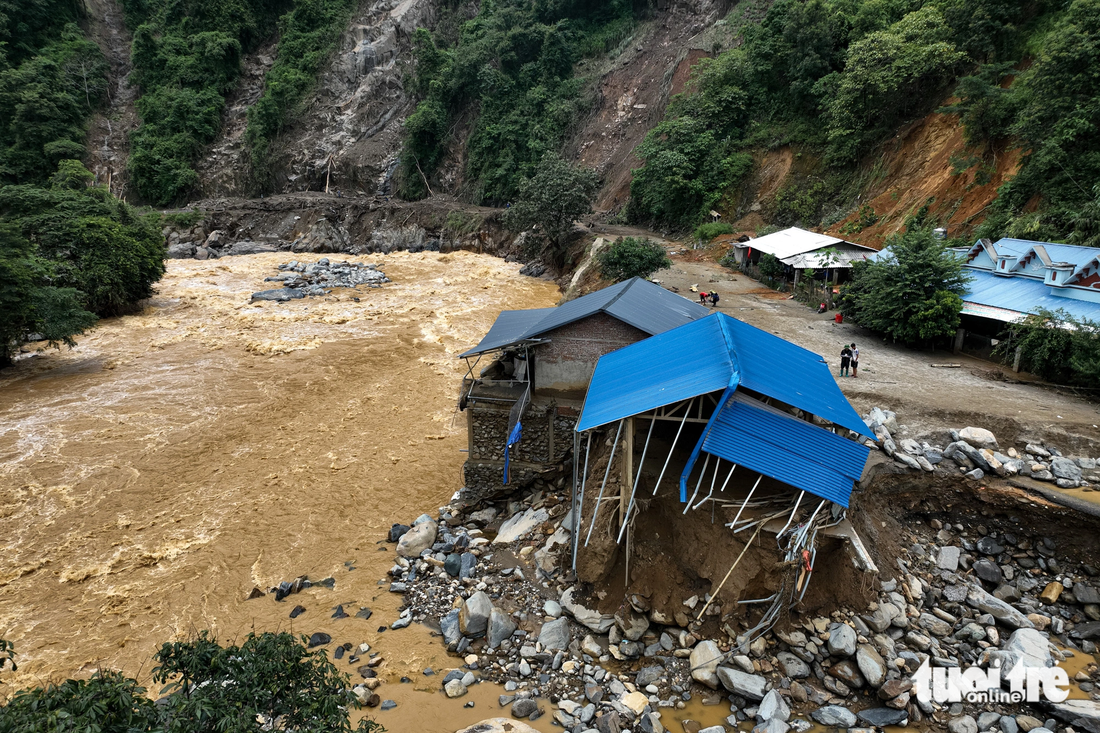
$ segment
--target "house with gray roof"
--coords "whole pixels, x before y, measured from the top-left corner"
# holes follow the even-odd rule
[[[558,470],[573,446],[573,432],[593,372],[600,356],[709,315],[710,309],[641,278],[633,278],[554,307],[502,312],[479,343],[458,356],[469,364],[458,406],[467,413],[469,439],[468,458],[464,470],[466,487],[476,496],[487,496],[508,486],[529,483],[542,474]]]

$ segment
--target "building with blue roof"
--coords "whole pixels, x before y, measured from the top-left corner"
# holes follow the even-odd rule
[[[966,268],[971,277],[968,291],[963,296],[963,315],[988,321],[984,330],[990,331],[1043,310],[1064,310],[1077,319],[1100,320],[1100,248],[1003,238],[995,242],[985,239],[977,241],[966,254]],[[982,324],[971,324],[980,330]]]
[[[643,577],[709,578],[714,583],[705,587],[727,617],[745,613],[739,603],[764,603],[761,621],[743,636],[749,639],[803,597],[815,564],[839,562],[840,547],[853,548],[852,564],[864,571],[875,566],[845,515],[852,493],[867,467],[873,435],[840,389],[827,362],[821,356],[725,314],[716,313],[602,356],[593,374],[576,428],[573,511],[573,566],[580,582],[605,583],[616,572],[625,572],[630,593],[633,567],[644,565]],[[768,538],[737,575],[727,559],[721,568],[709,567],[709,556],[731,546],[739,550],[738,563],[762,531]],[[674,612],[682,598],[663,604],[662,613]],[[747,590],[754,578],[764,586]]]

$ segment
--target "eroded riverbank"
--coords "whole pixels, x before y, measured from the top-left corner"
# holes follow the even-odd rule
[[[401,599],[377,585],[393,558],[376,545],[392,522],[443,504],[460,485],[466,421],[452,420],[463,364],[452,355],[480,339],[501,309],[551,306],[559,296],[553,284],[518,276],[519,264],[460,251],[347,258],[378,264],[394,282],[385,287],[284,303],[249,304],[249,297],[288,255],[280,253],[206,261],[172,261],[156,296],[142,314],[106,321],[80,340],[79,348],[27,358],[0,376],[0,526],[6,548],[0,559],[0,632],[17,646],[20,672],[3,676],[0,695],[54,676],[87,676],[101,664],[148,681],[151,656],[161,642],[208,627],[227,640],[255,630],[333,631],[336,624],[359,624],[347,641],[368,641],[395,666],[438,656],[409,638],[376,631],[394,620]],[[336,578],[335,589],[309,589],[336,604],[374,609],[372,619],[329,619],[314,612],[289,620],[290,605],[267,598],[245,601],[252,586],[267,588],[300,575]]]

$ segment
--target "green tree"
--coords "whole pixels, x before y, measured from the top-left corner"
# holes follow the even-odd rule
[[[1100,184],[1093,186],[1093,198],[1081,206],[1071,220],[1073,229],[1068,240],[1075,245],[1090,247],[1100,247]]]
[[[106,63],[97,46],[84,38],[75,23],[57,29],[58,38],[18,65],[7,68],[0,62],[0,183],[44,183],[61,159],[83,156],[86,131],[86,119],[101,103],[106,93]]]
[[[961,260],[929,229],[916,229],[889,238],[883,255],[873,261],[853,261],[851,282],[843,288],[840,300],[843,314],[860,325],[879,332],[890,338],[906,343],[918,343],[953,335],[958,327],[962,305],[961,296],[965,291],[968,279]]]
[[[778,281],[784,274],[786,270],[786,266],[776,257],[769,253],[764,253],[759,260],[758,265],[761,276],[772,281]]]
[[[1100,379],[1100,323],[1085,319],[1077,319],[1063,309],[1052,311],[1043,309],[1009,326],[995,353],[1006,360],[1013,359],[1019,348],[1022,368],[1050,382],[1094,387]]]
[[[111,195],[105,188],[85,185],[91,174],[77,161],[62,161],[48,189],[27,185],[0,187],[0,222],[7,222],[35,246],[35,258],[47,264],[52,285],[79,290],[85,308],[101,316],[117,315],[126,311],[139,301],[153,295],[153,285],[165,272],[163,238],[153,222],[141,217],[127,204]]]
[[[36,257],[32,243],[24,238],[12,224],[0,223],[0,301],[0,367],[9,365],[20,347],[31,334],[38,334],[56,348],[63,343],[70,347],[75,345],[73,337],[95,324],[96,317],[82,306],[80,293],[76,289],[54,286],[49,265]],[[9,652],[11,647],[0,646],[0,669]]]
[[[305,638],[285,633],[250,634],[242,645],[221,646],[205,631],[192,641],[165,643],[155,655],[154,680],[165,685],[162,699],[155,704],[135,681],[113,671],[99,671],[89,680],[72,680],[21,691],[5,704],[0,704],[0,733],[55,733],[59,731],[110,733],[260,733],[277,724],[280,729],[312,733],[385,733],[385,727],[365,717],[354,730],[349,722],[349,710],[360,707],[357,697],[348,688],[348,676],[338,671],[323,650],[308,651]],[[0,639],[0,664],[11,655],[11,645]]]
[[[573,223],[579,218],[591,212],[591,202],[598,187],[598,178],[593,171],[583,168],[576,168],[555,154],[550,153],[545,156],[534,175],[522,181],[519,186],[519,197],[514,205],[509,208],[505,215],[508,226],[518,231],[534,227],[546,238],[549,248],[547,252],[561,264],[564,257]]]
[[[620,281],[635,277],[648,278],[659,270],[671,267],[672,263],[663,246],[650,240],[631,237],[618,239],[599,253],[597,259],[602,275],[615,281]]]
[[[929,5],[909,14],[886,30],[871,33],[849,46],[843,74],[832,74],[819,82],[817,89],[827,100],[825,104],[830,159],[840,163],[854,161],[894,126],[915,112],[943,89],[965,57],[950,41],[950,31],[936,7]]]
[[[265,721],[281,720],[281,728],[309,733],[350,732],[348,709],[358,707],[357,698],[348,688],[348,675],[340,673],[322,650],[308,651],[305,639],[286,633],[250,634],[242,645],[222,646],[205,631],[196,638],[189,641],[164,644],[155,656],[154,680],[165,685],[162,693],[170,693],[165,712],[165,733],[213,733],[224,730],[261,731]],[[385,731],[381,726],[366,719],[359,731]]]

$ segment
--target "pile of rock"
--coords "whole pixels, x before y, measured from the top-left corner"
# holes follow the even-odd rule
[[[278,265],[281,274],[271,277],[265,278],[265,282],[281,282],[283,287],[275,289],[256,292],[252,294],[252,300],[266,300],[281,301],[326,295],[336,288],[344,288],[353,289],[362,286],[377,288],[386,283],[391,282],[375,264],[363,264],[344,261],[333,263],[327,258],[322,258],[315,263],[294,261]]]
[[[1091,484],[1100,482],[1097,457],[1066,457],[1054,446],[1028,443],[1020,450],[1011,446],[1003,451],[992,431],[975,427],[943,431],[950,440],[945,447],[902,437],[909,432],[907,426],[898,425],[895,412],[875,407],[863,419],[875,436],[875,441],[866,440],[866,444],[877,447],[900,464],[912,469],[928,472],[960,473],[971,479],[980,480],[989,475],[1004,477],[1021,476],[1052,483],[1062,489],[1081,488],[1091,489]]]
[[[770,733],[807,730],[814,722],[829,727],[866,728],[915,723],[944,725],[954,733],[1044,733],[1100,730],[1100,673],[1094,664],[1077,673],[1072,683],[1083,698],[1039,709],[1020,704],[943,704],[917,700],[911,678],[926,661],[933,668],[1003,663],[1048,666],[1077,654],[1093,654],[1100,636],[1100,569],[1063,560],[1053,539],[933,520],[914,528],[897,577],[880,582],[876,601],[862,612],[840,609],[757,639],[744,648],[742,638],[704,639],[694,618],[707,599],[685,598],[682,612],[667,615],[649,607],[645,599],[631,594],[615,614],[602,613],[579,603],[577,590],[566,583],[558,565],[566,565],[572,519],[565,495],[546,485],[526,498],[466,513],[457,506],[443,507],[437,520],[427,515],[392,529],[389,539],[399,545],[390,590],[404,593],[405,606],[393,629],[415,621],[438,625],[446,648],[463,658],[460,666],[441,680],[445,694],[461,698],[472,684],[490,680],[505,685],[498,704],[517,719],[551,715],[557,724],[575,733],[663,732],[662,716],[696,697],[711,705],[728,704],[727,727]],[[959,431],[968,446],[981,441],[973,432]],[[720,733],[727,728],[715,726],[703,732]]]

